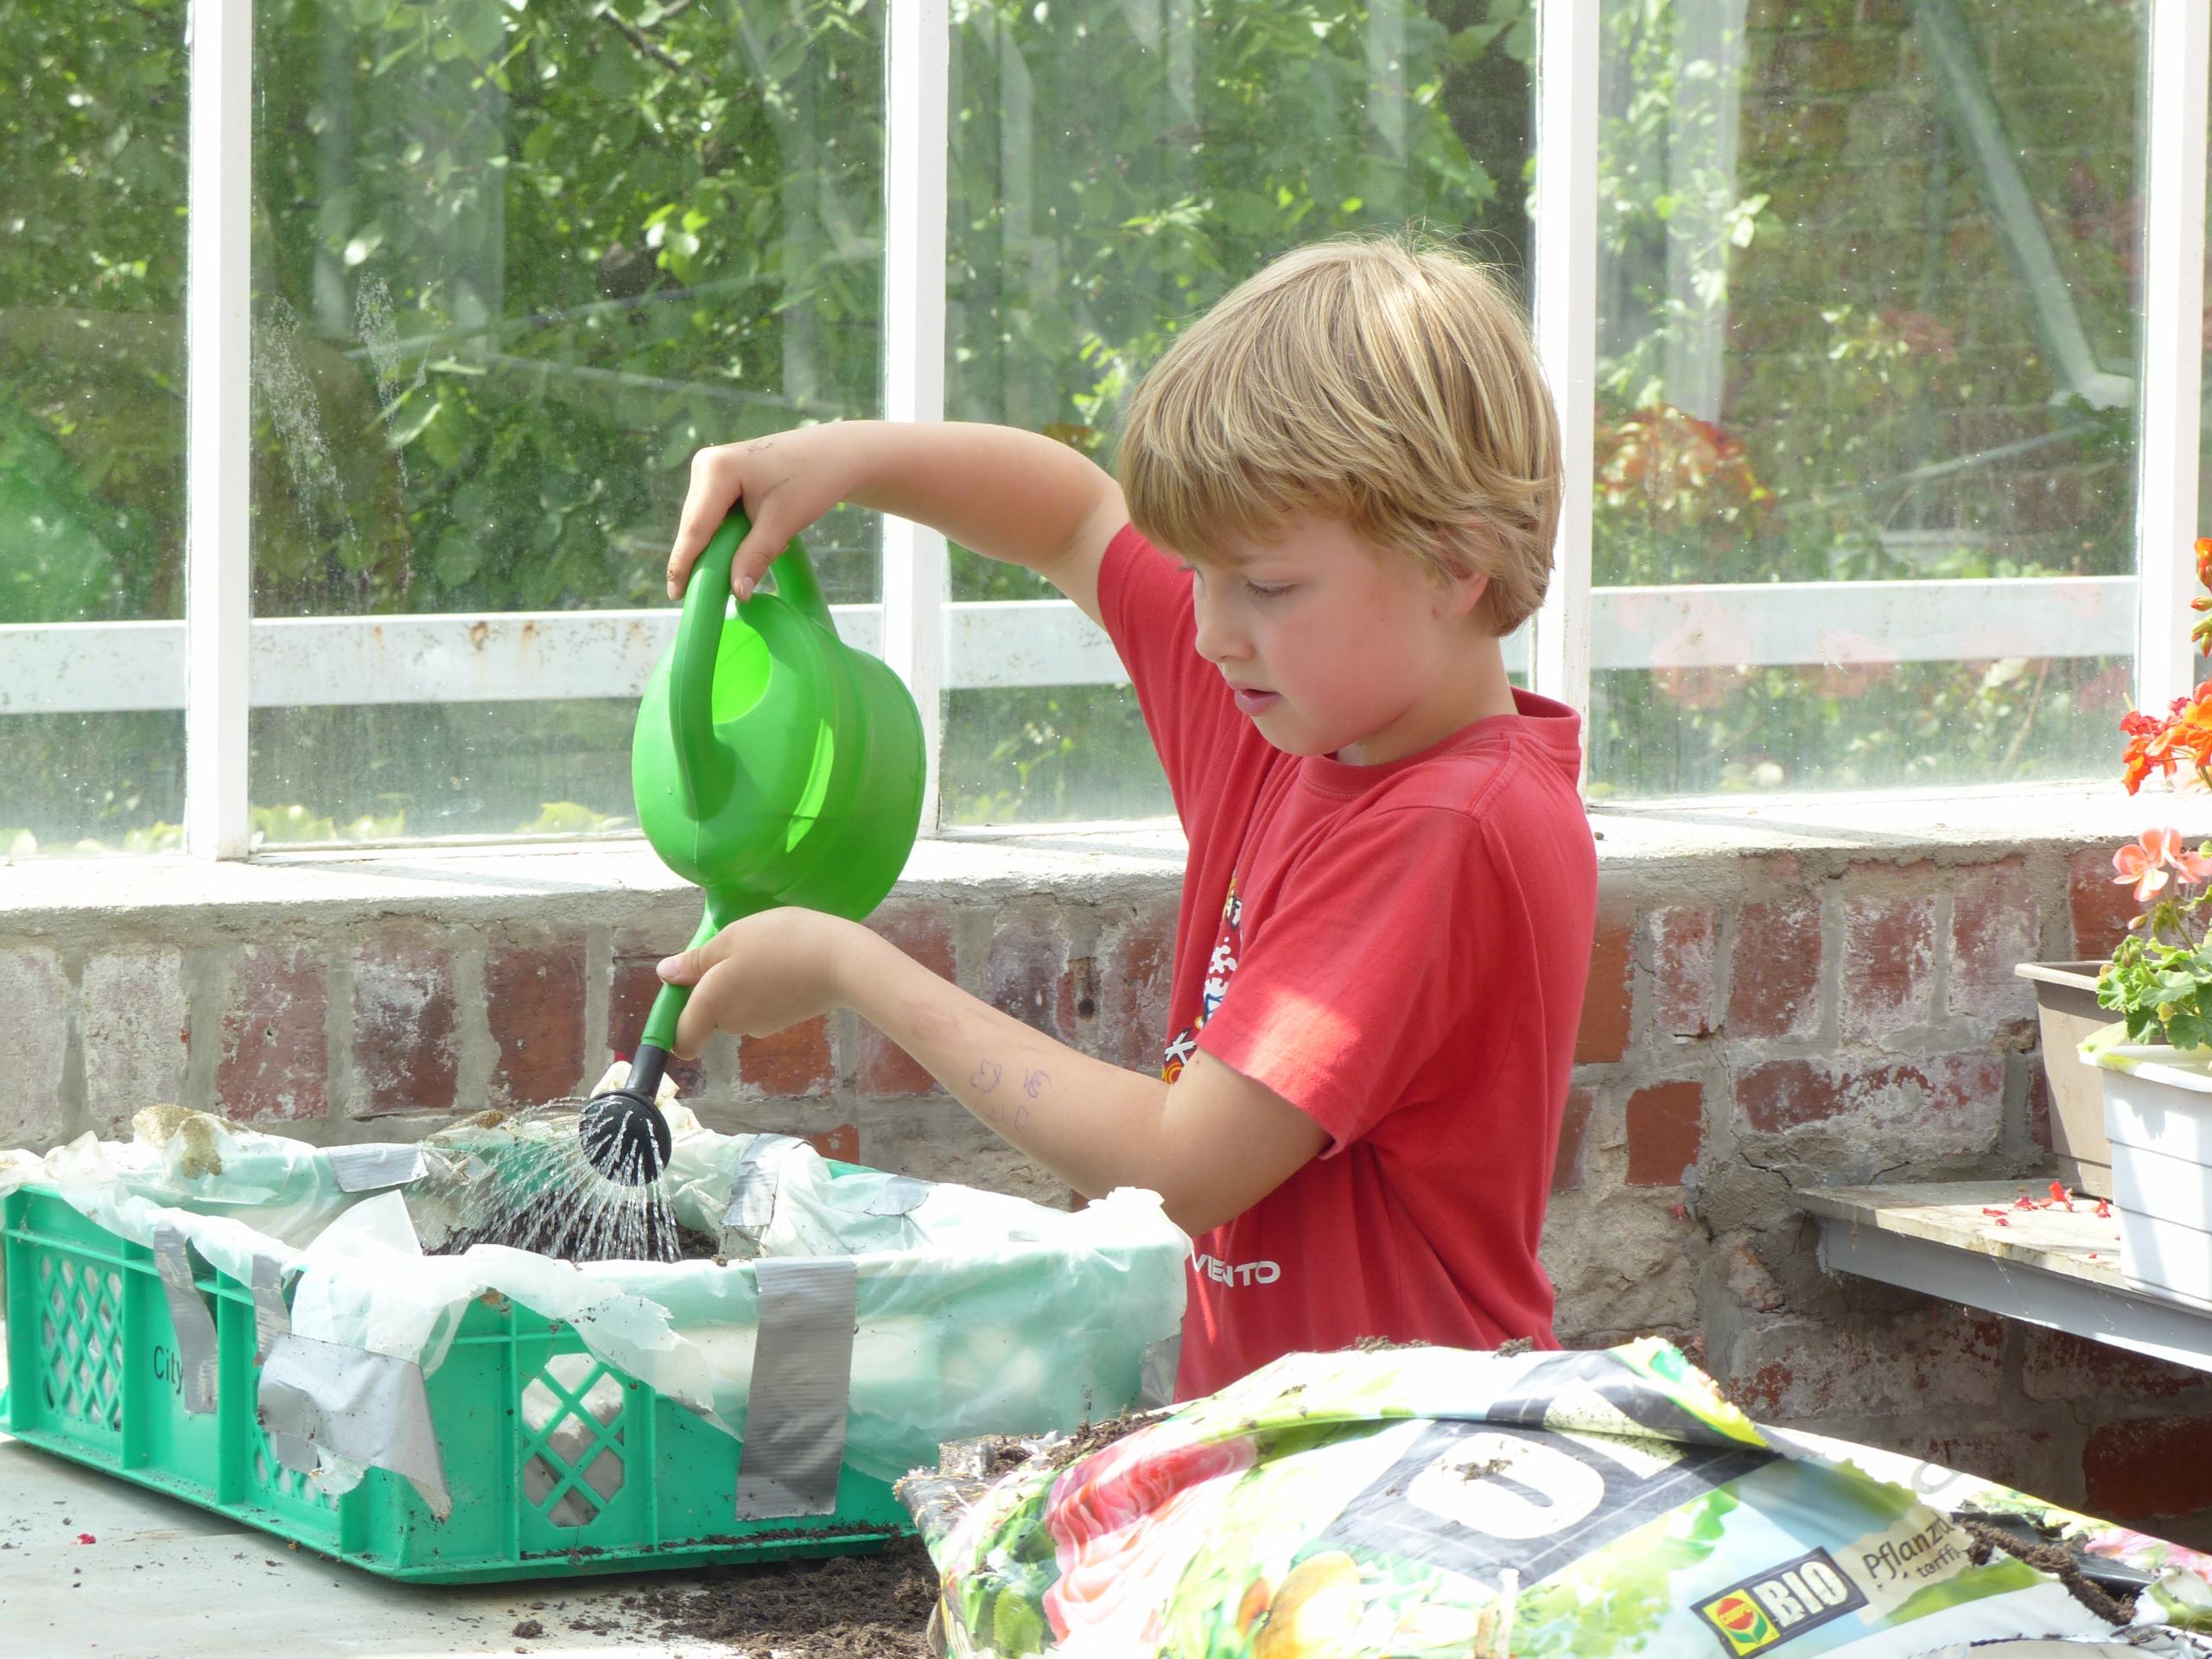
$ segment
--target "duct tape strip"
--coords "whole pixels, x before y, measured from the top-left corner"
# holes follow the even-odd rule
[[[723,1217],[723,1225],[756,1235],[768,1228],[773,1217],[782,1162],[804,1143],[793,1136],[766,1134],[756,1135],[745,1150],[733,1175],[730,1199]]]
[[[926,1201],[932,1189],[931,1183],[910,1177],[897,1176],[886,1183],[868,1206],[866,1213],[877,1217],[903,1217],[910,1214]]]
[[[413,1143],[372,1143],[327,1148],[324,1156],[340,1192],[360,1192],[406,1185],[422,1179],[427,1170],[423,1147]]]
[[[1134,1405],[1141,1410],[1166,1407],[1174,1401],[1182,1333],[1178,1332],[1148,1344],[1141,1354],[1139,1392]]]
[[[758,1261],[759,1325],[735,1495],[736,1517],[741,1521],[834,1513],[846,1438],[852,1354],[856,1328],[856,1266],[849,1257]]]
[[[283,1296],[281,1267],[273,1256],[257,1252],[251,1260],[251,1288],[255,1313],[256,1338],[255,1363],[264,1363],[276,1339],[289,1333],[290,1327],[289,1310]]]
[[[416,1362],[289,1333],[277,1339],[262,1371],[257,1400],[260,1421],[283,1452],[283,1436],[309,1444],[353,1463],[384,1468],[409,1478],[438,1520],[450,1515],[451,1503],[421,1368]]]
[[[176,1385],[188,1414],[209,1414],[217,1409],[218,1346],[215,1323],[194,1282],[183,1234],[173,1224],[164,1222],[155,1224],[153,1244],[158,1273],[168,1302],[174,1333]]]

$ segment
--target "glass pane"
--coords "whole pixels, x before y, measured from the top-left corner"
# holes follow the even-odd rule
[[[882,10],[830,0],[629,8],[480,0],[352,8],[265,0],[257,7],[255,610],[263,618],[449,613],[465,620],[442,648],[467,662],[466,618],[485,614],[663,606],[662,572],[694,448],[817,420],[876,415],[880,408]],[[632,696],[563,696],[589,670],[556,631],[470,675],[469,697],[397,702],[360,668],[334,669],[326,703],[256,710],[251,780],[257,829],[270,839],[504,832],[626,821]],[[876,597],[878,520],[841,512],[809,539],[833,601]]]
[[[1131,687],[1122,684],[960,689],[947,693],[942,766],[944,815],[948,823],[1072,822],[1173,816],[1173,805]]]
[[[1287,248],[1339,232],[1424,220],[1439,233],[1462,232],[1520,278],[1526,248],[1525,179],[1531,116],[1532,11],[1525,4],[1376,0],[953,0],[947,406],[954,418],[999,422],[1055,435],[1109,464],[1117,405],[1179,325]],[[1084,818],[1171,812],[1168,793],[1124,690],[972,685],[988,665],[951,662],[948,721],[942,793],[948,821]],[[1027,573],[954,550],[954,600],[1044,598],[1052,590]]]
[[[1910,8],[1827,3],[1779,10],[1729,0],[1618,0],[1604,7],[1604,55],[1592,764],[1595,791],[1640,795],[2107,775],[2129,683],[2133,556],[2139,149],[2144,7],[2060,0],[1920,0]],[[1603,588],[1778,583],[1821,588],[1620,594]],[[2003,585],[1881,590],[1856,584],[1943,580]]]
[[[67,0],[0,0],[0,855],[174,848],[183,810],[181,637],[153,643],[115,626],[182,617],[186,70],[182,0],[99,9]]]

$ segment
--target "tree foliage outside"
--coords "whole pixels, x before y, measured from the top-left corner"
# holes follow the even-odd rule
[[[1320,237],[1419,224],[1503,266],[1516,289],[1523,285],[1534,22],[1528,0],[1463,0],[1422,8],[1356,0],[1193,0],[1185,4],[955,0],[952,16],[947,356],[947,412],[1051,433],[1110,466],[1121,403],[1180,327],[1283,251]],[[947,815],[964,819],[1105,818],[1171,812],[1167,791],[1128,687],[1044,687],[957,692],[948,704],[943,772]],[[957,599],[1044,598],[1052,590],[1028,573],[955,550],[951,591]]]
[[[2101,366],[2134,375],[2142,203],[2135,173],[2143,7],[2095,0],[1924,0],[1877,13],[1835,0],[1750,8],[1751,26],[1730,42],[1696,25],[1719,8],[1688,0],[1636,0],[1605,7],[1606,118],[1601,126],[1601,320],[1593,581],[1605,585],[2122,575],[2133,570],[2134,412],[2089,407],[2043,355],[2031,293],[2005,245],[2008,230],[2043,237]],[[1726,789],[1979,782],[2099,773],[2130,685],[2126,659],[1982,660],[1613,671],[1595,677],[1591,728],[1593,777],[1601,793],[1700,793]],[[1972,38],[1980,79],[2018,156],[2035,224],[2009,226],[1955,129],[1961,91],[1939,73],[1925,35],[1942,13]],[[1734,77],[1741,90],[1733,172],[1715,172],[1713,87]],[[1719,362],[1702,409],[1681,383],[1701,334]]]
[[[882,365],[885,0],[264,1],[256,8],[254,595],[264,616],[594,607],[652,603],[692,449],[804,422],[879,413]],[[1904,11],[1871,23],[1839,0],[1751,6],[1747,28],[1715,45],[1710,0],[1611,0],[1605,11],[1598,581],[1638,584],[2127,570],[2132,419],[2056,402],[2020,288]],[[1120,401],[1179,326],[1277,252],[1321,235],[1417,221],[1524,270],[1534,10],[1516,0],[953,0],[946,385],[949,413],[1046,430],[1109,463]],[[0,0],[0,622],[175,617],[181,607],[185,67],[181,0],[109,10]],[[2082,661],[1626,671],[1599,676],[1591,730],[1597,782],[1626,793],[2083,772],[2101,751],[2126,664]],[[627,811],[628,704],[577,701],[256,711],[253,785],[270,838],[603,825]],[[1959,0],[2097,348],[2123,368],[2133,346],[2135,3]],[[948,702],[944,795],[954,818],[1100,817],[1166,806],[1126,688],[963,690]],[[0,759],[24,785],[0,810],[0,839],[154,844],[181,807],[174,714],[0,716]],[[835,600],[873,599],[880,539],[870,515],[840,509],[809,539]],[[1030,577],[955,551],[956,598],[1036,597]],[[1719,364],[1705,409],[1679,385],[1686,341]],[[1716,82],[1736,98],[1732,167],[1714,132]]]

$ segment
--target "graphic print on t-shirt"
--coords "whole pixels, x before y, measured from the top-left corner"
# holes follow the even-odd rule
[[[1223,1000],[1241,953],[1242,903],[1232,875],[1222,913],[1221,925],[1208,963],[1198,1018],[1165,1045],[1161,1077],[1171,1084],[1177,1080],[1197,1046],[1196,1037]]]

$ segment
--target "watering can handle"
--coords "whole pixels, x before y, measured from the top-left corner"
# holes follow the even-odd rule
[[[693,988],[678,984],[664,983],[657,995],[641,1035],[641,1042],[666,1052],[673,1049],[678,1021]],[[709,893],[702,918],[687,949],[697,950],[746,911],[714,893]]]
[[[671,658],[669,707],[671,738],[688,816],[696,823],[709,816],[730,785],[735,768],[714,734],[713,688],[735,551],[751,527],[742,510],[734,507],[713,536],[690,574]],[[778,594],[805,615],[835,632],[835,625],[803,545],[794,537],[771,566]]]

